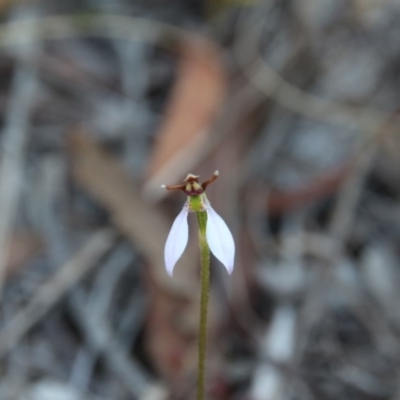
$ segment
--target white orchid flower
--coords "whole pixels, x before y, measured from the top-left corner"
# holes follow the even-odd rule
[[[206,238],[209,248],[214,255],[225,267],[230,275],[233,270],[234,264],[235,246],[232,234],[224,221],[216,211],[211,206],[206,196],[205,191],[206,187],[218,177],[219,174],[217,170],[210,179],[201,184],[198,181],[198,176],[190,174],[184,180],[185,184],[169,186],[162,185],[169,190],[182,190],[189,196],[183,208],[174,221],[167,239],[164,252],[164,256],[167,273],[172,276],[175,265],[183,253],[188,243],[188,224],[187,219],[189,212],[207,212]]]

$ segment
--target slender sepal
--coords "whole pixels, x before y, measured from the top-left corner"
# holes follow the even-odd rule
[[[208,245],[211,251],[214,255],[226,268],[229,274],[231,274],[233,270],[234,264],[235,246],[232,234],[224,221],[215,211],[209,203],[206,208],[207,214],[206,236]]]
[[[164,256],[167,273],[172,276],[175,265],[178,260],[181,256],[185,249],[188,241],[188,223],[187,221],[188,211],[186,204],[178,215],[175,220],[172,226],[167,239],[164,252]]]

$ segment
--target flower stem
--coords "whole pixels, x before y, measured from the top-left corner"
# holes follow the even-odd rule
[[[203,211],[196,212],[199,226],[199,244],[201,252],[201,288],[200,311],[199,336],[198,341],[198,360],[197,383],[197,400],[204,400],[205,386],[205,364],[206,354],[207,332],[207,321],[208,305],[210,281],[210,250],[206,238],[207,213]]]

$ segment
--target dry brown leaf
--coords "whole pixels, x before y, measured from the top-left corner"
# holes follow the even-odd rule
[[[185,393],[194,389],[197,364],[197,343],[199,307],[199,298],[198,293],[194,294],[196,301],[191,303],[183,301],[173,302],[162,292],[153,292],[150,302],[152,311],[149,315],[146,325],[146,348],[157,370],[169,382],[172,391],[171,398],[181,398],[192,397]],[[219,334],[218,329],[221,325],[221,308],[217,305],[215,297],[211,295],[210,302],[208,320],[207,353],[207,376],[214,379],[221,365],[221,342],[218,338]]]
[[[221,60],[216,47],[211,42],[201,39],[194,41],[183,43],[181,51],[182,55],[178,72],[178,76],[171,97],[167,106],[164,119],[158,133],[154,150],[148,165],[147,181],[144,188],[144,194],[153,200],[164,196],[166,192],[160,192],[159,188],[162,183],[179,181],[182,177],[198,163],[198,151],[207,141],[210,126],[215,119],[224,99],[226,86],[226,80]]]
[[[43,248],[43,244],[38,235],[32,232],[22,231],[16,231],[12,236],[9,242],[8,258],[7,263],[7,275],[12,275],[18,272],[21,267],[31,258],[37,254]]]
[[[325,174],[311,181],[303,186],[286,190],[274,190],[269,193],[267,204],[269,215],[278,215],[303,207],[308,204],[330,196],[340,187],[347,175],[350,169],[350,165],[345,165],[336,170],[329,171]]]
[[[167,292],[171,291],[190,297],[190,284],[182,274],[177,276],[177,279],[172,280],[167,276],[164,265],[163,256],[164,243],[169,231],[170,223],[160,210],[148,204],[142,199],[124,167],[119,161],[84,133],[77,131],[70,136],[70,151],[72,158],[72,171],[73,179],[93,196],[104,207],[110,212],[112,220],[116,226],[142,253],[151,266],[151,274],[159,286],[163,287]],[[184,289],[189,287],[189,291]]]

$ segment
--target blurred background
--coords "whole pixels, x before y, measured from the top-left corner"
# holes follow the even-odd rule
[[[400,400],[400,120],[400,3],[395,0],[285,0],[254,1],[234,0],[118,0],[20,1],[2,0],[0,10],[0,400],[185,400],[195,398],[199,296],[199,255],[194,218],[190,218],[190,242],[171,279],[164,270],[163,249],[171,224],[185,202],[185,194],[161,189],[160,184],[179,184],[189,171],[206,181],[217,168],[221,177],[207,191],[210,201],[232,230],[236,245],[235,269],[232,276],[212,257],[212,282],[208,337],[207,400]]]

